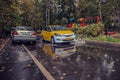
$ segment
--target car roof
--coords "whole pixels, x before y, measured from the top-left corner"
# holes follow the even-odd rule
[[[30,27],[28,26],[15,26],[18,27]]]

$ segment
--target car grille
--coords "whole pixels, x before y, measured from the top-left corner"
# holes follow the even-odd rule
[[[69,35],[65,35],[63,36],[68,37],[73,36],[71,34]]]

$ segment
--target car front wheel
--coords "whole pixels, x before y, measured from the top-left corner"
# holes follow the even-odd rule
[[[15,42],[16,41],[12,40],[12,44],[15,44]]]
[[[31,42],[35,45],[36,45],[36,41]]]
[[[45,42],[44,37],[42,35],[40,40],[42,41],[40,42]]]

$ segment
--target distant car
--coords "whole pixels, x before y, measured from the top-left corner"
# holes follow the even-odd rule
[[[23,42],[28,41],[34,43],[32,44],[36,44],[36,40],[37,36],[36,32],[30,27],[26,26],[16,26],[18,27],[14,27],[14,28],[11,32],[12,43],[14,43],[18,41],[22,41]]]
[[[52,43],[59,43],[70,42],[74,42],[76,37],[74,33],[75,32],[73,32],[67,28],[60,25],[50,25],[48,26],[44,29],[41,31],[41,37],[42,41],[46,40],[44,41],[50,41]]]

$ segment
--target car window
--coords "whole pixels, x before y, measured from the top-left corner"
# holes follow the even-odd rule
[[[47,27],[43,29],[46,31],[47,29]]]
[[[68,30],[68,28],[61,26],[52,26],[52,30],[54,31],[63,30]]]
[[[47,30],[49,33],[51,31],[50,27],[47,27],[46,31]]]
[[[13,27],[12,26],[11,31],[16,29],[14,28],[16,27]]]
[[[25,30],[32,31],[34,30],[30,27],[23,27],[25,26],[21,27],[23,26],[15,28],[18,30]]]
[[[43,30],[50,32],[51,31],[50,27],[47,27]]]

